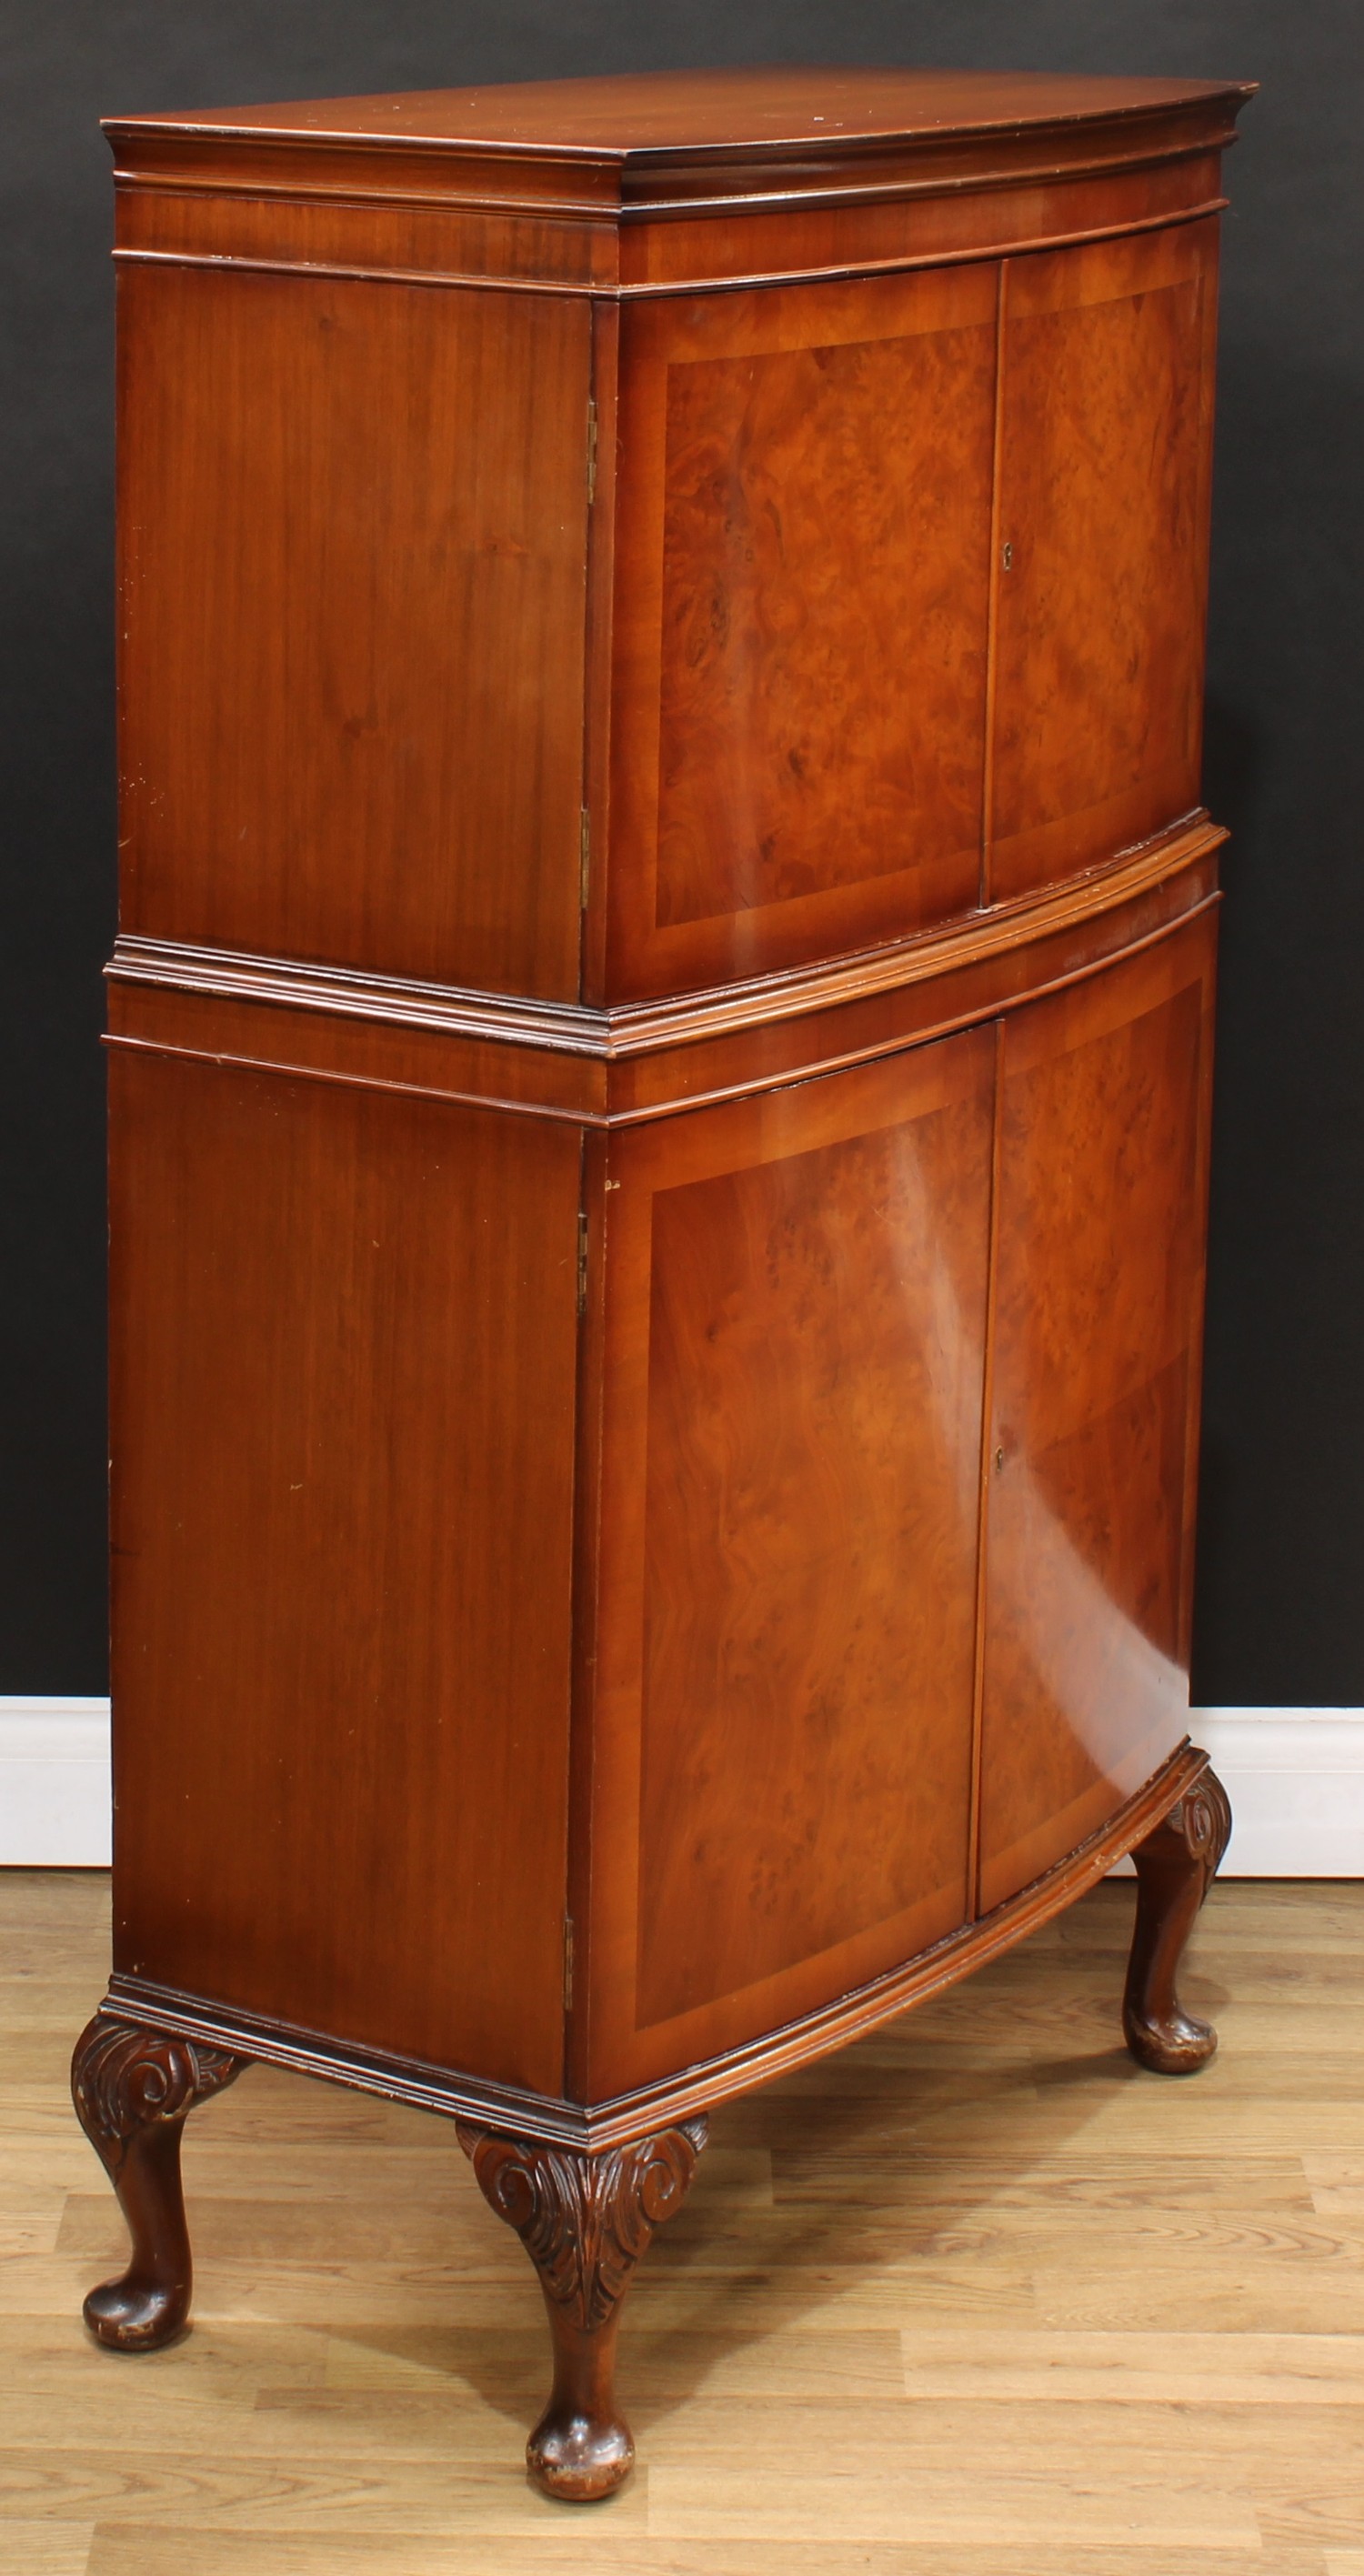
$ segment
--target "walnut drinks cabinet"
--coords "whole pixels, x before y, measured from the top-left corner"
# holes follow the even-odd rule
[[[1125,2032],[1146,2065],[1183,2071],[1216,2043],[1177,2003],[1175,1965],[1227,1836],[1226,1800],[1185,1733],[1218,831],[1198,803],[1220,165],[1244,86],[788,70],[568,83],[118,121],[122,916],[111,972],[115,1925],[112,1985],[75,2057],[75,2100],[131,2224],[132,2267],[86,2303],[105,2343],[149,2348],[184,2325],[191,2277],[178,2165],[185,2112],[258,2058],[450,2114],[488,2200],[522,2234],[546,2294],[555,2376],[530,2466],[556,2495],[607,2493],[632,2456],[613,2392],[614,2329],[629,2270],[685,2192],[712,2104],[898,2013],[1053,1915],[1130,1849],[1139,1877]]]

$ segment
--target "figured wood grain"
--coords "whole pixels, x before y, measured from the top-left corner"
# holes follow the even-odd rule
[[[169,269],[124,271],[120,295],[121,923],[142,934],[569,999],[577,993],[589,320],[580,303],[349,281]]]
[[[827,1999],[956,1927],[965,1914],[975,1599],[974,1570],[994,1046],[981,1032],[883,1064],[624,1135],[608,1155],[605,1463],[591,1986],[593,2091],[611,2091],[716,2051]]]
[[[1005,1025],[987,1564],[980,1900],[988,1909],[1057,1858],[1152,1770],[1185,1730],[1203,1270],[1213,926],[1206,918],[1104,976],[1027,1010]]]
[[[909,852],[935,885],[934,910],[953,911],[968,898],[979,811],[984,671],[979,630],[986,582],[993,391],[993,274],[988,268],[880,288],[876,338],[847,294],[797,323],[765,300],[759,348],[726,303],[724,338],[750,340],[747,352],[669,366],[666,422],[657,919],[662,926],[751,910],[902,867]],[[794,327],[807,346],[779,346]]]
[[[972,904],[978,875],[994,394],[995,272],[988,265],[839,287],[794,288],[631,311],[623,321],[608,991],[625,995],[731,979],[907,932]]]
[[[620,311],[605,299],[594,301],[592,333],[593,450],[585,656],[582,918],[580,953],[580,996],[584,1005],[600,1008],[606,991],[607,885],[611,838],[612,708],[615,685],[615,640],[614,627],[620,448]]]
[[[1002,372],[991,838],[986,864],[987,892],[996,900],[1086,864],[1166,826],[1198,802],[1210,479],[1217,238],[1212,222],[1008,262]]]
[[[578,1151],[571,1129],[250,1072],[116,1053],[113,1074],[114,1748],[120,1882],[114,1964],[131,1973],[322,2032],[556,2091],[560,2082]]]
[[[639,2018],[647,2025],[723,1997],[911,1910],[946,1930],[964,1915],[970,1549],[962,1467],[979,1445],[991,1087],[988,1045],[958,1039],[955,1098],[932,1060],[893,1070],[894,1123],[802,1150],[797,1121],[771,1159],[654,1190],[650,1292],[645,1696],[643,1710]]]
[[[1188,1999],[1222,2023],[1222,2056],[1191,2084],[1169,2086],[1130,2065],[1113,2028],[1134,1892],[1116,1881],[978,1977],[840,2058],[719,2112],[687,2206],[653,2245],[627,2301],[620,2352],[643,2460],[608,2520],[568,2526],[521,2482],[514,2454],[543,2392],[544,2328],[533,2276],[513,2235],[493,2223],[445,2129],[413,2112],[262,2068],[194,2115],[185,2159],[197,2218],[198,2322],[186,2343],[134,2364],[96,2350],[78,2328],[78,2294],[120,2248],[120,2220],[65,2099],[65,2055],[106,1956],[108,1894],[103,1874],[0,1872],[0,2228],[7,2242],[46,2218],[46,2241],[0,2275],[0,2554],[45,2576],[394,2576],[517,2576],[541,2557],[569,2576],[681,2576],[701,2551],[715,2576],[1035,2576],[1039,2526],[1058,2576],[1344,2576],[1364,2549],[1358,2469],[1364,2358],[1357,2294],[1364,2226],[1358,2206],[1317,2218],[1314,2198],[1358,2159],[1364,2068],[1352,1998],[1364,1969],[1364,1885],[1220,1882],[1194,1937]],[[1176,2437],[1185,2528],[1161,2533],[1152,2460],[1168,2474]],[[793,2448],[853,2461],[838,2494],[789,2471]],[[854,2489],[894,2537],[851,2536],[838,2520]],[[710,2499],[714,2526],[705,2541],[677,2537],[678,2519]],[[1111,2519],[1104,2539],[1085,2520],[1100,2489]],[[760,2477],[744,2491],[734,2473],[741,2450]],[[963,2529],[963,2457],[975,2522]]]

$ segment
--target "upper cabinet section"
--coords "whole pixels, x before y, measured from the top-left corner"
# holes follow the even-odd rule
[[[119,203],[123,930],[131,935],[558,1002],[623,1003],[807,966],[1019,898],[1165,830],[1197,802],[1219,163],[1245,85],[785,68],[533,85],[111,120]]]

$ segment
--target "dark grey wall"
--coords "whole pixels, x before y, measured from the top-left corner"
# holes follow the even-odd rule
[[[4,45],[0,681],[4,1094],[0,1376],[0,1693],[100,1691],[104,1683],[100,966],[112,935],[114,850],[111,748],[110,192],[98,114],[658,66],[796,59],[1108,70],[1260,79],[1229,169],[1206,797],[1237,834],[1227,869],[1195,1698],[1218,1703],[1364,1703],[1360,1462],[1364,1446],[1364,1067],[1355,997],[1364,956],[1358,645],[1364,524],[1364,193],[1358,176],[1364,17],[1353,0],[904,0],[747,0],[641,9],[637,0],[523,0],[515,7],[409,0],[7,0]]]

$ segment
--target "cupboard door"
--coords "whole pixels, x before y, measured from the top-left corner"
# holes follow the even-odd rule
[[[664,1120],[612,1139],[607,1188],[606,1411],[599,1614],[590,1985],[592,2083],[599,2094],[666,2072],[820,2005],[958,1927],[967,1913],[978,1506],[995,1038],[986,1029],[764,1096]]]
[[[610,989],[648,993],[721,981],[898,935],[975,904],[979,883],[998,270],[987,264],[815,286],[773,287],[627,307],[621,326],[610,883]]]
[[[998,1226],[986,1556],[980,1905],[988,1910],[1073,1848],[1151,1774],[1187,1733],[1188,1642],[1202,1299],[1213,953],[1212,914],[1146,952],[1006,1021],[1001,1068]]]
[[[1217,235],[1214,221],[1005,262],[992,783],[987,882],[993,900],[1016,895],[1150,836],[1199,803],[1202,669],[1213,386]]]

